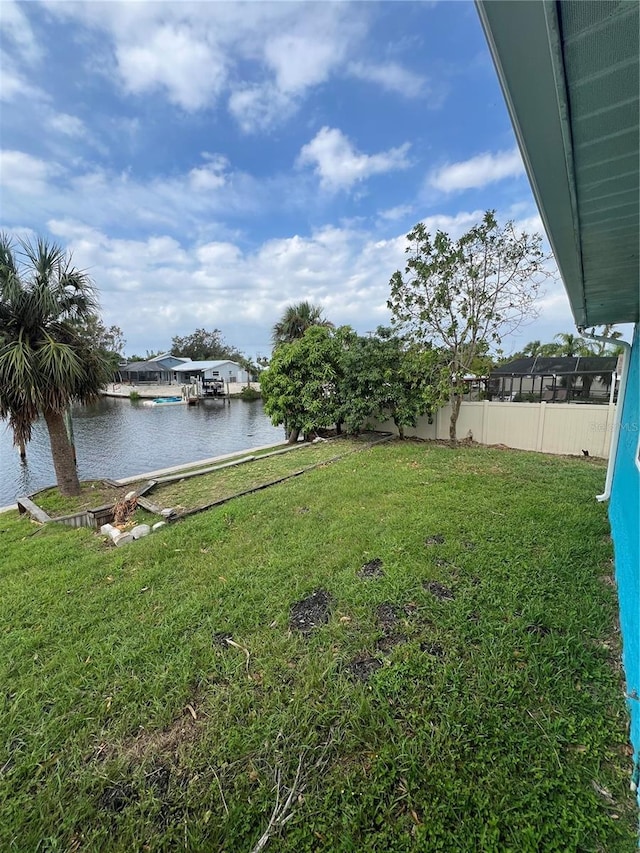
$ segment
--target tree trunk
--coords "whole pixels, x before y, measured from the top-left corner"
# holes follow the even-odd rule
[[[292,428],[289,433],[288,438],[288,443],[293,444],[297,443],[299,436],[300,430],[297,428]]]
[[[452,407],[450,420],[449,435],[449,442],[451,446],[457,446],[457,435],[456,430],[459,413],[462,400],[462,395],[453,395],[451,403]]]
[[[59,413],[49,411],[44,413],[44,417],[48,429],[57,483],[60,493],[65,496],[75,496],[80,494],[80,484],[78,479],[74,456],[73,448],[69,441],[63,415]]]

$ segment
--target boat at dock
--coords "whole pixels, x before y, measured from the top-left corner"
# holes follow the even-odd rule
[[[188,399],[180,396],[174,396],[170,397],[159,397],[152,400],[142,400],[142,406],[155,406],[178,405],[184,405],[192,401]]]

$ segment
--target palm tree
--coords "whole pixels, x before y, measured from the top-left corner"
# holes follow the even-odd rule
[[[78,323],[94,315],[98,308],[94,287],[88,276],[72,266],[70,256],[60,247],[41,238],[32,243],[21,240],[19,252],[8,235],[0,233],[0,419],[8,418],[15,444],[20,447],[30,440],[32,424],[42,416],[47,425],[58,486],[62,495],[76,495],[80,493],[73,445],[64,419],[74,401],[85,403],[94,401],[110,376],[109,362],[102,351],[89,345],[78,331]]]
[[[319,306],[314,305],[307,301],[287,306],[281,318],[274,326],[272,332],[272,341],[274,348],[282,343],[289,343],[302,337],[305,331],[312,326],[320,326],[333,328],[333,324],[322,316],[324,310]]]
[[[554,336],[559,342],[556,355],[568,357],[585,357],[593,355],[592,347],[582,338],[571,333],[560,333]]]
[[[543,346],[539,340],[535,340],[526,344],[522,351],[523,356],[532,357],[536,357],[542,355]]]

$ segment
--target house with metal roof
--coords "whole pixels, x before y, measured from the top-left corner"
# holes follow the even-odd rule
[[[209,381],[221,381],[225,383],[248,383],[248,374],[238,363],[228,360],[213,360],[199,361],[183,360],[183,363],[173,368],[174,380],[180,382],[192,382],[200,380]]]
[[[609,2],[573,2],[569,0],[475,0],[513,124],[525,167],[569,298],[576,325],[580,331],[606,324],[634,323],[633,344],[624,343],[624,359],[606,483],[598,500],[607,501],[614,548],[627,698],[630,713],[636,787],[639,779],[640,726],[640,289],[639,267],[640,199],[639,185],[640,149],[639,113],[640,5],[636,0],[613,0]]]
[[[146,382],[155,382],[159,384],[170,384],[172,380],[173,369],[183,363],[189,361],[189,359],[173,356],[169,352],[145,361],[123,363],[119,365],[119,372],[123,381],[135,383]]]

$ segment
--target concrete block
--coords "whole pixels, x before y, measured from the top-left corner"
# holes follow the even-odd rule
[[[121,533],[113,539],[114,543],[117,547],[127,544],[134,541],[134,539],[130,532]]]
[[[160,521],[152,525],[152,530],[154,532],[158,530],[167,525],[165,521]]]
[[[150,534],[151,530],[150,526],[147,524],[139,524],[133,528],[130,532],[134,540],[142,538]]]

